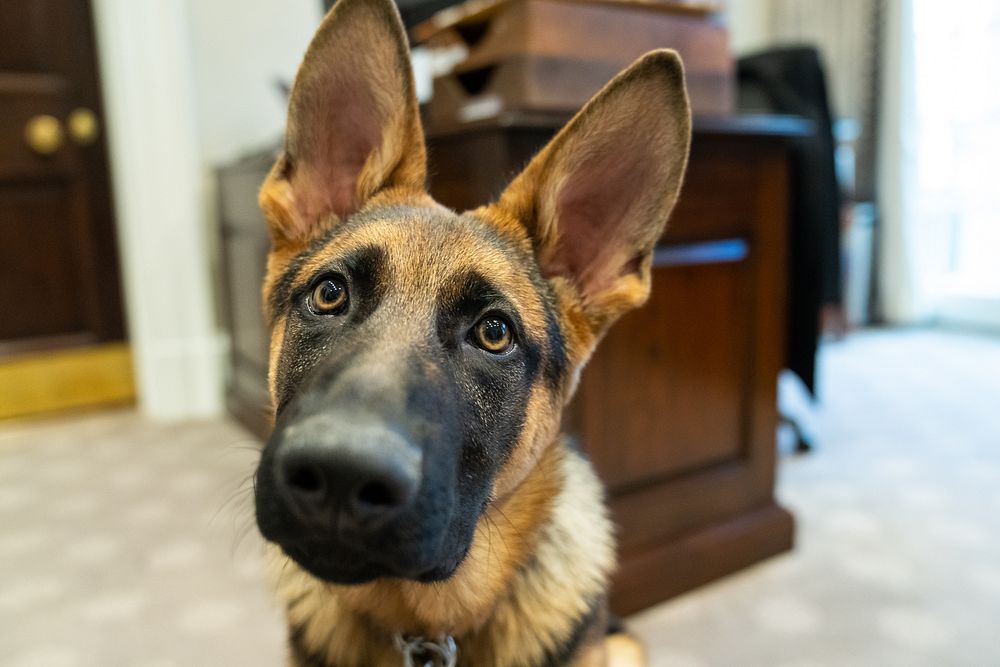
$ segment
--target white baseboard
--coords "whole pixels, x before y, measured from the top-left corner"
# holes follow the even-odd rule
[[[222,333],[209,337],[148,341],[133,347],[140,407],[144,414],[156,419],[174,419],[218,416],[223,410],[224,365],[228,349],[228,340]]]

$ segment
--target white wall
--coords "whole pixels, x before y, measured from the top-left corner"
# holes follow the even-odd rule
[[[130,340],[134,353],[141,410],[153,417],[174,418],[219,414],[222,408],[225,341],[217,320],[212,266],[215,240],[214,199],[210,167],[280,137],[284,106],[272,83],[277,76],[291,77],[320,16],[320,0],[95,0],[94,5],[105,97]]]
[[[216,164],[233,159],[249,149],[276,142],[280,137],[284,126],[286,103],[279,93],[276,82],[281,79],[290,84],[311,37],[322,17],[322,3],[318,0],[187,0],[190,15],[192,56],[201,152],[206,164]]]
[[[922,296],[919,240],[913,233],[912,222],[915,218],[913,193],[916,182],[917,147],[915,125],[915,81],[913,41],[909,36],[912,32],[912,0],[888,0],[885,9],[880,99],[879,156],[878,170],[880,221],[880,292],[883,318],[893,323],[910,323],[923,320],[929,315],[929,305]]]
[[[731,51],[737,57],[771,46],[773,40],[771,28],[770,5],[770,0],[727,0],[727,16],[730,32]]]

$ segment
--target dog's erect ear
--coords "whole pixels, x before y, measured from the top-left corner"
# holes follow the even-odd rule
[[[320,25],[299,69],[291,92],[284,154],[275,165],[262,188],[260,198],[276,246],[301,245],[360,208],[371,196],[392,186],[423,190],[426,178],[425,149],[404,28],[393,0],[339,0]]]
[[[618,316],[648,298],[653,247],[678,197],[688,155],[691,130],[691,120],[681,61],[674,51],[662,50],[648,53],[615,78],[585,106],[508,187],[494,207],[518,219],[532,237],[541,268],[549,279],[565,279],[575,291],[595,333],[599,334]]]

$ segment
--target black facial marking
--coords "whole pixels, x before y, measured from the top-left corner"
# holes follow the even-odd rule
[[[460,468],[468,473],[458,479],[460,492],[476,511],[467,518],[478,521],[480,511],[486,502],[493,478],[509,457],[523,429],[527,402],[539,368],[540,349],[537,341],[527,335],[519,313],[500,288],[478,272],[472,271],[455,275],[444,284],[437,297],[437,333],[441,346],[447,353],[458,389],[464,433]],[[495,355],[473,345],[468,337],[482,316],[488,313],[500,313],[512,324],[515,347],[507,354]]]
[[[527,335],[521,316],[511,301],[504,296],[501,288],[476,271],[469,271],[451,278],[438,295],[438,334],[442,341],[452,341],[457,327],[466,327],[470,332],[474,325],[478,323],[481,317],[495,311],[508,319],[513,326],[512,334],[516,345],[523,350],[532,380],[542,357],[542,351],[538,341]]]
[[[438,297],[439,311],[447,318],[463,317],[476,319],[490,309],[503,309],[514,311],[513,306],[505,297],[499,288],[494,285],[478,272],[470,271],[452,277],[441,291]]]
[[[543,377],[547,388],[554,393],[558,393],[567,379],[568,361],[564,335],[560,326],[558,312],[551,288],[540,272],[531,251],[516,245],[500,234],[489,224],[484,223],[471,213],[467,213],[464,217],[479,223],[470,225],[479,239],[507,255],[524,269],[526,278],[530,281],[544,308],[546,325],[546,346],[544,358]]]
[[[565,342],[556,312],[555,306],[550,298],[545,300],[546,335],[548,344],[546,357],[543,372],[544,379],[549,390],[555,393],[562,387],[566,379],[568,367],[568,361],[565,346]]]
[[[384,249],[374,246],[367,246],[354,251],[336,261],[335,265],[345,266],[350,280],[349,287],[352,294],[358,293],[359,297],[352,300],[351,323],[355,326],[365,321],[377,308],[387,288],[385,273],[386,259]]]
[[[295,287],[295,282],[304,265],[330,240],[332,234],[312,241],[308,247],[290,260],[279,277],[275,282],[266,305],[266,311],[273,317],[277,314],[284,311]]]
[[[343,317],[316,315],[310,311],[307,301],[315,279],[300,286],[286,297],[285,308],[290,314],[285,323],[283,348],[297,360],[293,363],[279,364],[276,377],[277,413],[280,415],[305,377],[327,353],[333,341],[332,329],[346,327],[356,328],[366,321],[378,307],[385,293],[386,287],[385,273],[386,259],[384,250],[374,246],[365,246],[342,256],[331,258],[331,262],[317,273],[317,278],[332,274],[343,277],[348,293],[348,305]]]

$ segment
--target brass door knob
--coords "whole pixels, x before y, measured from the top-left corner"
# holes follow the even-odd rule
[[[81,107],[76,109],[71,112],[67,119],[67,125],[70,136],[75,143],[85,146],[94,143],[98,137],[100,131],[98,118],[94,112],[90,109]]]
[[[27,144],[35,153],[45,156],[51,155],[59,149],[63,141],[63,129],[58,119],[50,115],[36,115],[29,120],[25,127],[25,139]]]

